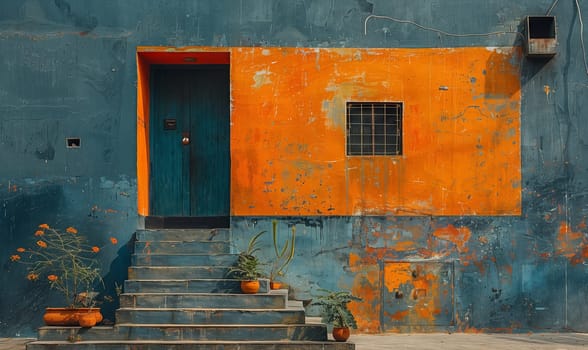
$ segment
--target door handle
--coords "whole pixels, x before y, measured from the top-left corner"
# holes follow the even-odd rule
[[[183,133],[182,138],[182,145],[189,145],[190,143],[190,137],[189,133],[185,133],[187,132]]]

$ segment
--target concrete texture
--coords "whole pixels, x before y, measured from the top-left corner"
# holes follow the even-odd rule
[[[417,48],[437,53],[439,48],[491,48],[522,49],[521,24],[525,16],[548,13],[557,16],[558,54],[549,61],[518,57],[512,62],[520,82],[520,125],[509,132],[484,133],[466,134],[475,118],[499,120],[510,104],[482,116],[486,104],[509,100],[518,90],[496,90],[501,66],[494,58],[488,60],[487,69],[458,77],[443,74],[438,85],[403,78],[401,72],[384,81],[396,95],[401,85],[407,96],[441,101],[447,113],[436,113],[432,128],[450,124],[461,133],[446,139],[445,149],[465,145],[464,150],[485,158],[488,151],[510,139],[518,143],[507,148],[520,150],[520,215],[480,215],[466,209],[450,217],[395,205],[386,206],[392,195],[365,207],[387,208],[389,215],[320,216],[307,202],[329,200],[325,194],[333,181],[316,176],[330,167],[302,166],[294,172],[284,172],[282,165],[331,154],[334,159],[345,157],[344,149],[323,141],[318,126],[336,128],[333,123],[317,122],[330,115],[343,119],[346,99],[326,99],[314,113],[307,113],[317,89],[302,89],[304,96],[282,94],[259,106],[250,116],[270,116],[275,128],[247,134],[238,132],[245,117],[235,121],[234,146],[242,148],[233,158],[246,169],[267,169],[271,160],[254,155],[278,148],[270,142],[282,133],[281,152],[261,186],[240,184],[252,192],[233,197],[235,201],[293,196],[286,205],[297,206],[303,214],[292,217],[260,217],[253,207],[245,217],[232,217],[231,228],[238,240],[246,242],[251,233],[271,229],[272,220],[278,220],[281,233],[297,227],[296,254],[286,278],[299,300],[313,299],[318,288],[351,289],[365,300],[355,306],[362,332],[390,332],[404,326],[417,333],[440,323],[464,332],[588,330],[588,246],[587,89],[580,24],[588,12],[588,2],[542,0],[416,0],[402,3],[386,0],[201,0],[196,1],[124,0],[0,1],[0,250],[0,336],[33,336],[41,322],[42,308],[63,302],[46,284],[30,285],[25,268],[8,262],[19,247],[30,245],[36,225],[74,226],[99,245],[113,235],[122,246],[100,254],[107,295],[115,301],[102,304],[106,319],[113,321],[118,302],[115,286],[125,283],[131,252],[127,245],[138,226],[137,129],[137,47],[210,47],[220,50],[239,47],[279,47],[324,48],[330,56],[339,48],[382,49]],[[244,82],[267,90],[280,81],[314,82],[298,72],[344,65],[332,59],[329,66],[317,61],[295,67],[290,74],[266,74],[271,63],[230,67],[235,71],[259,69],[258,81]],[[425,290],[430,284],[432,292],[454,291],[438,300],[447,314],[439,319],[425,308],[415,314],[414,298],[400,298],[402,288]],[[500,168],[473,173],[464,184],[482,191],[497,186],[518,171]],[[441,258],[454,265],[435,281],[418,271],[431,271],[430,265],[415,265],[415,276],[396,261]],[[349,71],[358,77],[342,83],[343,72],[322,76],[335,79],[328,91],[353,91],[369,77],[360,66]],[[433,162],[404,176],[418,175],[415,181],[395,184],[406,190],[432,175],[462,174]],[[438,72],[461,72],[472,63],[468,57],[451,61],[448,55],[433,55],[430,60]],[[304,102],[284,115],[267,113],[266,108],[295,96]],[[433,116],[427,104],[406,112],[408,127],[423,126],[421,115]],[[368,170],[387,179],[407,179],[390,175],[395,167],[372,169],[368,160],[348,171]],[[472,89],[481,96],[465,102],[456,98],[456,83],[464,94]],[[462,204],[450,199],[463,186],[449,186],[443,200],[453,206]],[[368,56],[356,55],[345,64],[362,66]],[[66,138],[80,138],[81,148],[66,148]],[[385,183],[357,174],[365,186]],[[283,194],[274,184],[288,180],[290,192]],[[409,160],[427,156],[427,151],[416,155],[408,146],[406,155]],[[464,167],[456,152],[447,152],[456,167]],[[234,99],[241,106],[248,98],[243,88]],[[287,133],[288,122],[301,126],[297,133]],[[416,132],[409,141],[428,140],[428,136]],[[427,192],[406,191],[406,201]],[[480,149],[463,142],[479,138]],[[266,242],[265,258],[272,255],[271,242]],[[350,178],[340,172],[337,183]],[[396,21],[370,15],[394,16]],[[393,278],[396,271],[401,271],[402,280]],[[250,63],[264,63],[255,55]],[[422,28],[435,28],[458,36]],[[245,175],[234,180],[247,182]]]
[[[349,339],[356,344],[356,350],[440,350],[492,349],[497,350],[576,350],[588,348],[588,334],[578,333],[556,333],[502,334],[445,334],[434,333],[428,334],[370,335],[354,335]],[[25,350],[25,344],[34,339],[28,338],[0,338],[0,350]]]
[[[356,350],[373,350],[394,349],[417,350],[446,350],[479,349],[510,350],[514,349],[523,350],[563,350],[584,349],[588,348],[588,335],[576,333],[552,333],[530,334],[443,334],[433,333],[428,334],[376,335],[355,335],[351,337],[351,341],[356,342]]]

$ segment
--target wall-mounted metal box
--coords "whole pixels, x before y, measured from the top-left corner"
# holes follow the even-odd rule
[[[557,42],[556,20],[554,16],[527,16],[525,19],[525,55],[532,57],[550,57],[556,55]]]

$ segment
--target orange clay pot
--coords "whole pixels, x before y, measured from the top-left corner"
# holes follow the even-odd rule
[[[343,328],[335,327],[337,328],[333,328],[333,330],[332,334],[334,339],[338,342],[345,342],[350,336],[350,329],[347,327],[341,327]]]
[[[103,317],[99,308],[46,308],[46,311],[43,317],[45,324],[49,326],[76,326],[80,325],[83,327],[91,327],[102,321]]]
[[[271,281],[270,284],[270,289],[275,290],[284,288],[283,287],[283,283],[275,281]]]
[[[95,326],[97,322],[96,317],[93,313],[79,313],[78,316],[78,322],[81,327],[85,328],[89,328]]]
[[[251,281],[241,281],[241,289],[243,293],[248,294],[254,294],[258,292],[260,287],[259,281],[258,280],[255,280]]]

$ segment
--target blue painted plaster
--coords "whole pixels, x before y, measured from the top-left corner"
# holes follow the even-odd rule
[[[273,46],[333,47],[433,47],[521,45],[520,36],[510,33],[457,37],[419,28],[411,24],[376,18],[365,21],[370,14],[391,16],[455,34],[470,34],[520,31],[523,16],[546,13],[554,1],[462,0],[367,1],[273,0],[239,1],[232,0],[198,1],[163,0],[49,1],[23,0],[0,2],[0,262],[0,336],[32,335],[40,320],[39,312],[57,297],[42,288],[34,288],[22,277],[23,271],[8,262],[9,255],[29,238],[39,223],[76,227],[93,238],[104,240],[114,234],[123,245],[103,257],[105,275],[113,280],[123,280],[129,252],[125,245],[137,227],[135,151],[136,78],[135,49],[138,45]],[[588,185],[587,96],[588,76],[584,68],[577,10],[572,1],[560,2],[551,13],[557,16],[559,41],[558,54],[550,60],[524,60],[522,67],[522,168],[523,214],[519,217],[450,217],[446,218],[324,217],[278,218],[281,229],[295,224],[299,233],[295,260],[288,271],[296,297],[311,298],[317,287],[350,288],[358,272],[348,269],[349,254],[366,255],[366,246],[393,250],[395,237],[410,235],[420,226],[420,234],[411,238],[420,245],[448,253],[446,257],[456,262],[455,284],[457,327],[483,329],[588,330],[586,298],[588,294],[588,270],[585,262],[573,264],[558,249],[558,232],[561,221],[582,234],[585,245]],[[430,239],[434,228],[449,225],[469,227],[473,234],[466,247],[479,258],[478,265],[462,263],[464,258],[450,242]],[[270,230],[272,218],[233,218],[233,235],[238,245],[250,231]],[[80,137],[81,149],[65,148],[66,137]],[[383,230],[392,238],[373,237],[369,233]],[[404,257],[418,256],[419,251],[408,251]],[[581,3],[583,13],[588,13],[588,5]],[[378,268],[370,264],[365,271]]]

